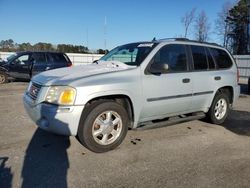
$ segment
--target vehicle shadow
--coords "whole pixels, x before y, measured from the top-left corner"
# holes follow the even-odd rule
[[[42,130],[39,127],[34,134],[26,150],[22,171],[22,180],[23,178],[22,186],[23,188],[36,187],[58,187],[62,188],[67,187],[67,171],[69,167],[69,162],[67,154],[67,149],[70,145],[69,137],[52,134]]]
[[[241,91],[239,92],[242,94],[250,94],[248,91],[248,84],[239,84],[240,86]]]
[[[10,188],[12,187],[12,183],[13,175],[11,172],[11,168],[5,166],[5,164],[8,160],[8,157],[0,157],[0,187],[6,188]]]
[[[231,110],[226,120],[222,125],[222,126],[231,131],[239,135],[250,136],[250,112],[242,111]]]

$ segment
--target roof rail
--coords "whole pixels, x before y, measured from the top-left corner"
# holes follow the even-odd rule
[[[220,47],[222,46],[216,43],[204,42],[203,42],[195,40],[191,40],[187,38],[165,38],[163,39],[156,40],[160,42],[162,41],[184,41],[196,43],[205,44],[216,46]]]
[[[190,40],[186,38],[164,38],[162,39],[155,40],[160,42],[161,41],[173,41],[184,40],[182,41],[186,40]]]

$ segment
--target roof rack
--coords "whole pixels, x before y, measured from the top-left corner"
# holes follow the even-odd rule
[[[204,42],[197,41],[195,40],[191,40],[187,38],[166,38],[157,40],[155,40],[160,42],[163,41],[184,41],[196,43],[205,44],[216,46],[217,46],[221,47],[222,46],[216,43]]]

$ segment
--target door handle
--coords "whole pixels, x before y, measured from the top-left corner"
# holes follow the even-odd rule
[[[181,81],[184,83],[189,83],[190,81],[190,79],[188,78],[186,78]]]
[[[217,81],[221,80],[221,77],[219,76],[217,76],[213,78]]]

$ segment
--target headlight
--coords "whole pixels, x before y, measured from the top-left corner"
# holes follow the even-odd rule
[[[45,100],[46,102],[55,104],[64,105],[73,105],[75,100],[76,94],[76,90],[74,88],[67,86],[51,86],[48,91]]]

